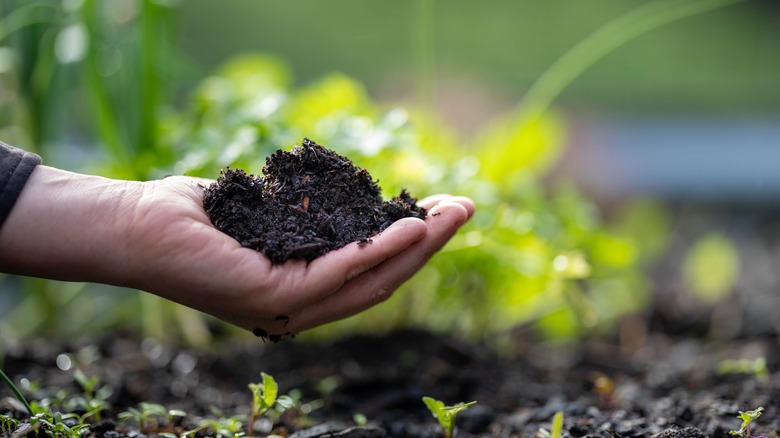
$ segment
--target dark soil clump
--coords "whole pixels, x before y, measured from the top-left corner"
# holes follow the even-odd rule
[[[244,246],[262,252],[276,265],[291,258],[311,260],[353,242],[370,243],[370,237],[384,230],[394,222],[405,217],[425,218],[427,212],[405,191],[387,203],[383,201],[380,188],[367,171],[356,166],[348,159],[308,139],[304,139],[301,146],[295,146],[289,153],[278,150],[268,158],[260,176],[249,174],[240,169],[228,169],[222,172],[218,180],[205,190],[204,207],[212,222],[218,229],[234,238]]]

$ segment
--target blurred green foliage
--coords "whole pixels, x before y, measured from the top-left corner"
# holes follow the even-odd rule
[[[530,113],[511,112],[495,120],[471,138],[463,139],[453,128],[442,123],[424,102],[419,108],[386,107],[374,101],[359,81],[335,72],[299,86],[290,65],[271,55],[253,53],[234,57],[203,76],[174,47],[170,39],[178,24],[175,1],[130,0],[114,5],[93,0],[32,1],[1,0],[0,13],[0,139],[43,154],[48,163],[118,178],[149,179],[173,173],[216,178],[220,169],[231,165],[259,174],[267,155],[279,148],[287,149],[306,136],[353,159],[379,180],[388,198],[405,188],[417,196],[446,192],[471,196],[478,204],[478,214],[423,270],[386,303],[357,316],[309,333],[312,337],[367,330],[381,331],[406,326],[421,326],[440,331],[452,331],[476,338],[488,338],[521,325],[531,325],[547,338],[567,339],[610,329],[622,316],[641,311],[649,301],[649,284],[642,268],[662,251],[668,223],[663,210],[651,203],[632,203],[608,225],[598,209],[565,180],[548,186],[541,181],[562,153],[569,129],[566,118],[544,106]],[[208,343],[207,323],[198,314],[145,294],[121,291],[104,294],[100,286],[58,283],[36,279],[6,278],[3,284],[20,286],[25,291],[0,328],[19,334],[45,331],[66,334],[93,328],[126,328],[161,335],[177,327],[190,343]],[[422,66],[421,82],[430,82],[430,71]]]
[[[482,79],[497,86],[501,97],[519,100],[547,67],[601,26],[635,9],[672,9],[702,6],[700,0],[546,0],[492,0],[488,3],[470,0],[328,0],[298,0],[294,2],[260,2],[253,0],[236,0],[217,8],[211,0],[186,0],[181,9],[182,48],[202,65],[217,66],[237,52],[260,51],[278,54],[291,64],[299,81],[308,82],[334,70],[345,72],[385,96],[397,95],[398,87],[417,79],[420,46],[432,45],[437,80],[459,78],[463,88]],[[780,93],[776,78],[780,67],[780,54],[776,43],[780,38],[780,28],[777,24],[777,1],[751,1],[680,21],[647,34],[616,50],[578,77],[558,102],[582,109],[624,113],[696,113],[776,112]],[[427,22],[427,38],[422,38],[417,14],[433,8],[433,19]]]
[[[685,258],[683,268],[684,277],[688,287],[705,303],[712,304],[719,301],[732,291],[739,277],[740,261],[739,253],[733,241],[726,235],[719,233],[710,233],[698,239],[688,251]]]
[[[594,328],[605,328],[621,316],[641,309],[647,300],[647,288],[639,266],[636,243],[631,237],[605,229],[595,206],[584,200],[573,186],[562,184],[550,196],[538,181],[560,153],[566,133],[565,120],[549,113],[518,130],[505,120],[490,126],[470,144],[459,141],[456,134],[427,114],[412,113],[400,108],[382,108],[371,101],[360,83],[342,75],[332,74],[299,89],[290,89],[289,69],[277,59],[260,55],[247,55],[233,59],[200,84],[184,110],[163,122],[163,141],[174,150],[174,172],[215,178],[215,169],[233,165],[259,174],[266,156],[281,147],[287,148],[307,136],[348,156],[379,180],[387,197],[398,193],[402,186],[419,196],[442,192],[464,194],[476,200],[479,209],[475,218],[439,255],[392,300],[361,315],[331,326],[328,332],[370,327],[378,330],[419,324],[439,330],[454,330],[479,337],[510,328],[522,322],[533,321],[549,336],[572,337]]]

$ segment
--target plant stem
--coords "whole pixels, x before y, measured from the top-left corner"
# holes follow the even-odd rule
[[[521,127],[537,118],[547,110],[553,101],[564,89],[587,69],[608,54],[637,37],[666,24],[711,10],[731,5],[746,0],[660,0],[655,2],[644,4],[609,22],[578,43],[556,60],[529,88],[517,109],[514,118],[514,128]]]
[[[16,385],[12,381],[4,372],[1,368],[0,371],[0,379],[2,379],[15,395],[24,406],[27,411],[32,418],[35,414],[32,408],[26,399]]]

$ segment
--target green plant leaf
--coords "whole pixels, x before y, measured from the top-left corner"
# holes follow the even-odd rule
[[[446,438],[452,437],[454,428],[454,421],[457,414],[462,411],[475,404],[476,401],[465,403],[461,403],[451,406],[445,406],[443,402],[426,396],[422,400],[438,421]]]
[[[277,399],[278,390],[278,386],[274,378],[266,373],[262,373],[263,387],[263,398],[265,405],[269,407],[274,405]]]
[[[563,421],[564,417],[563,418],[563,413],[559,411],[554,415],[552,425],[550,437],[553,438],[562,438]]]

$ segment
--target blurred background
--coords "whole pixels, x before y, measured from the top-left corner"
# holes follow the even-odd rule
[[[306,136],[351,158],[380,181],[387,198],[406,188],[419,197],[443,191],[473,196],[480,210],[472,222],[419,274],[386,303],[363,314],[304,334],[304,338],[327,338],[350,333],[418,326],[507,346],[517,333],[563,342],[587,336],[617,339],[638,346],[653,329],[724,339],[778,335],[780,244],[778,218],[780,143],[780,2],[753,0],[660,0],[450,1],[301,0],[294,2],[135,0],[0,0],[0,140],[41,154],[48,165],[117,178],[151,179],[174,173],[214,177],[227,165],[258,173],[267,155],[279,148],[288,149]],[[42,335],[72,336],[116,330],[203,346],[240,332],[201,314],[142,293],[104,286],[0,276],[0,339]]]

